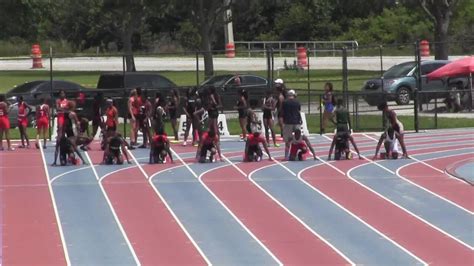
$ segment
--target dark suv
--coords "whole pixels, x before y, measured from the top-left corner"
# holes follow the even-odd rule
[[[165,96],[169,93],[172,88],[176,88],[177,85],[165,77],[155,72],[113,72],[109,73],[105,73],[101,74],[98,81],[97,88],[103,93],[104,97],[109,97],[114,99],[119,110],[120,117],[127,114],[127,102],[130,91],[138,87],[142,88],[147,95],[146,96],[154,97],[154,92],[159,91]]]
[[[226,111],[232,109],[235,104],[237,100],[237,94],[239,89],[243,89],[247,90],[249,97],[249,103],[257,104],[263,96],[264,97],[266,91],[269,87],[271,88],[272,84],[265,78],[256,75],[246,74],[233,75],[231,74],[227,74],[221,75],[214,76],[209,79],[205,81],[201,84],[201,88],[213,86],[216,88],[221,97],[223,107]],[[235,83],[237,78],[240,78],[240,85]]]
[[[377,105],[383,101],[394,101],[399,105],[407,105],[413,98],[413,92],[416,87],[417,65],[415,61],[398,64],[390,68],[383,74],[382,78],[374,79],[366,81],[362,89],[365,94],[365,99],[369,105]],[[422,91],[428,92],[421,94],[421,102],[428,102],[433,99],[447,97],[448,89],[454,86],[460,88],[465,88],[468,79],[462,78],[438,80],[427,81],[426,75],[443,66],[451,62],[447,60],[434,60],[430,61],[421,61],[422,87]]]

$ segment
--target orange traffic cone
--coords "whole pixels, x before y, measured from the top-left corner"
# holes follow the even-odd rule
[[[33,69],[40,68],[43,68],[42,59],[42,55],[41,51],[40,46],[39,44],[33,44],[32,47],[31,52],[31,56],[33,60],[32,70]]]

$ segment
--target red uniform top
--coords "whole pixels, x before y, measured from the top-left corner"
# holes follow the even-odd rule
[[[64,111],[62,111],[65,109],[67,109],[68,105],[68,101],[65,97],[64,99],[60,100],[62,99],[57,99],[57,106],[58,106],[63,109],[63,110],[59,110],[58,111],[57,113],[59,118],[59,116],[64,116]]]
[[[160,148],[164,146],[164,142],[165,144],[168,140],[167,135],[165,134],[161,135],[157,135],[155,134],[152,139],[153,143],[154,143],[155,147],[160,147]]]
[[[116,126],[116,122],[115,118],[118,112],[116,108],[117,107],[112,106],[108,108],[107,107],[106,114],[107,117],[106,122],[106,126],[108,127],[112,127]]]
[[[44,104],[40,105],[37,111],[38,113],[38,118],[40,119],[45,117],[46,118],[48,117],[49,111],[49,106],[47,104]]]
[[[217,135],[212,138],[209,136],[208,132],[204,132],[202,136],[202,139],[203,145],[213,145],[214,143],[217,139]]]
[[[4,117],[8,118],[8,108],[6,103],[4,102],[0,102],[0,117]]]
[[[260,143],[264,143],[265,142],[265,138],[261,135],[260,135],[257,137],[254,136],[254,134],[251,134],[247,136],[247,140],[250,146],[257,145]]]
[[[131,108],[132,106],[132,111],[133,115],[138,115],[140,111],[140,107],[144,104],[143,103],[141,96],[137,96],[135,99],[133,96],[130,98]]]
[[[26,118],[27,114],[26,111],[27,107],[25,103],[23,101],[22,103],[18,105],[18,119],[21,119]]]

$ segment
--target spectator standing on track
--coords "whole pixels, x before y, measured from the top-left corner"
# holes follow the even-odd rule
[[[269,139],[270,131],[271,131],[272,140],[273,140],[274,147],[279,147],[280,145],[276,143],[276,138],[273,126],[274,124],[273,112],[275,111],[276,107],[276,101],[272,94],[272,90],[266,91],[266,95],[263,99],[262,105],[263,117],[263,121],[265,129],[265,136],[267,143],[269,143]]]
[[[305,160],[306,155],[309,149],[313,155],[314,160],[317,160],[316,155],[314,150],[308,138],[303,134],[302,133],[300,128],[294,130],[293,135],[290,141],[291,145],[289,157],[289,161],[295,161],[297,158],[300,162],[301,161]]]
[[[59,97],[56,101],[56,105],[57,125],[57,136],[62,136],[64,133],[64,128],[63,128],[66,116],[65,113],[69,112],[68,111],[68,106],[69,104],[64,90],[62,88],[59,92]]]
[[[161,93],[157,92],[155,94],[155,99],[153,103],[153,109],[151,114],[153,131],[156,132],[160,130],[164,130],[165,125],[164,124],[164,117],[166,113],[163,107],[163,99]]]
[[[92,106],[93,115],[92,120],[92,138],[94,138],[97,133],[99,126],[101,129],[101,131],[105,130],[104,126],[104,122],[102,118],[102,114],[103,114],[102,110],[103,98],[103,94],[104,93],[100,92],[95,95],[94,100]]]
[[[196,111],[196,89],[194,88],[189,88],[186,93],[186,100],[185,105],[183,108],[183,110],[186,116],[186,125],[184,135],[183,146],[187,146],[187,141],[189,134],[191,128],[192,128],[192,132],[191,133],[193,141],[192,143],[193,145],[197,143],[197,139],[196,136],[197,129],[196,124],[197,126],[196,120],[194,116],[194,112]]]
[[[137,129],[139,129],[142,133],[143,137],[143,142],[141,146],[138,147],[140,148],[147,148],[147,145],[151,135],[149,129],[148,118],[150,107],[150,103],[148,99],[147,99],[143,96],[141,88],[137,88],[137,97],[139,101],[137,120]],[[135,133],[135,139],[137,139],[138,134],[138,130]]]
[[[403,154],[403,157],[408,158],[408,155],[406,147],[404,141],[404,127],[402,123],[398,119],[395,111],[389,108],[386,102],[379,104],[378,109],[383,112],[383,116],[384,115],[386,120],[388,120],[389,127],[391,127],[396,133],[397,131],[396,137],[398,140],[401,146]]]
[[[49,126],[49,121],[50,109],[46,98],[42,98],[44,99],[41,99],[41,105],[37,106],[36,111],[36,121],[37,127],[36,144],[36,148],[39,149],[40,141],[39,142],[40,137],[43,138],[43,149],[46,149],[47,137],[47,133]]]
[[[289,90],[287,93],[287,99],[282,103],[282,107],[281,112],[282,112],[284,125],[283,132],[283,136],[285,143],[285,160],[289,159],[290,142],[292,138],[293,131],[301,128],[302,120],[300,112],[301,111],[301,107],[300,103],[296,99],[296,94],[294,90]]]
[[[198,96],[200,96],[196,101],[196,110],[193,115],[194,115],[194,119],[196,120],[196,126],[197,130],[198,142],[201,143],[202,139],[203,133],[208,131],[209,130],[208,126],[209,126],[208,118],[209,120],[209,115],[205,107],[208,99],[207,92],[205,91]],[[221,136],[217,136],[218,139]],[[217,134],[216,130],[214,132]]]
[[[247,123],[246,127],[248,135],[258,131],[260,132],[262,130],[261,126],[261,122],[258,118],[257,114],[254,110],[257,104],[255,102],[251,101],[250,103],[250,107],[247,111]]]
[[[270,160],[272,160],[266,139],[262,136],[261,135],[260,131],[256,131],[250,134],[249,133],[246,143],[244,157],[244,162],[261,161],[263,154],[260,144],[261,143]]]
[[[5,95],[1,93],[0,98],[0,151],[4,151],[3,144],[3,139],[4,135],[7,142],[8,149],[9,151],[13,151],[15,149],[11,147],[10,137],[9,133],[10,125],[8,113],[9,106],[7,102],[6,103]]]
[[[282,105],[287,96],[287,91],[285,87],[284,83],[282,79],[278,79],[274,81],[275,85],[275,89],[277,93],[277,100],[276,104],[277,112],[278,123],[280,128],[280,134],[283,139],[283,134],[284,122],[282,110]]]
[[[327,82],[324,87],[325,92],[323,96],[323,103],[324,107],[322,123],[322,133],[324,133],[327,125],[328,120],[332,117],[335,103],[335,98],[333,94],[333,84],[329,82]]]
[[[174,137],[174,141],[177,142],[179,141],[178,134],[178,121],[177,123],[178,115],[178,107],[180,103],[180,98],[179,93],[177,89],[173,88],[170,93],[169,101],[168,102],[166,108],[167,112],[169,115],[171,125],[173,132]]]
[[[28,120],[27,116],[31,111],[33,108],[23,100],[23,96],[19,96],[18,99],[18,126],[20,134],[21,141],[21,145],[17,147],[22,148],[30,148],[29,140],[27,132]],[[25,140],[26,142],[26,147],[25,144]]]
[[[138,97],[137,96],[137,90],[133,89],[130,94],[130,96],[128,102],[128,110],[131,122],[130,137],[130,145],[133,146],[138,144],[136,142],[137,138],[136,133],[138,132],[138,128],[137,117],[139,113],[139,108],[141,104]]]
[[[215,86],[214,88],[213,86],[209,88],[209,92],[207,104],[207,109],[206,107],[209,117],[209,122],[208,120],[209,125],[208,127],[216,132],[216,133],[220,138],[220,134],[218,124],[218,119],[219,113],[218,109],[221,105],[221,101],[220,97],[217,92]]]
[[[238,114],[239,122],[242,134],[241,140],[245,140],[246,139],[247,131],[247,126],[248,98],[248,94],[246,90],[242,89],[240,89],[238,93],[238,99],[235,106],[234,107],[238,112]]]
[[[77,131],[76,141],[76,145],[81,145],[80,149],[84,151],[90,150],[89,144],[93,141],[93,137],[90,135],[89,124],[89,120],[85,117],[83,117],[79,115],[78,117],[79,121],[79,127]]]

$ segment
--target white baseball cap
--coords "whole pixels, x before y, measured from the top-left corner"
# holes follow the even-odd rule
[[[289,90],[287,93],[288,96],[296,96],[296,92],[293,90]]]
[[[275,80],[274,83],[279,84],[284,84],[284,81],[280,78],[279,78]]]

